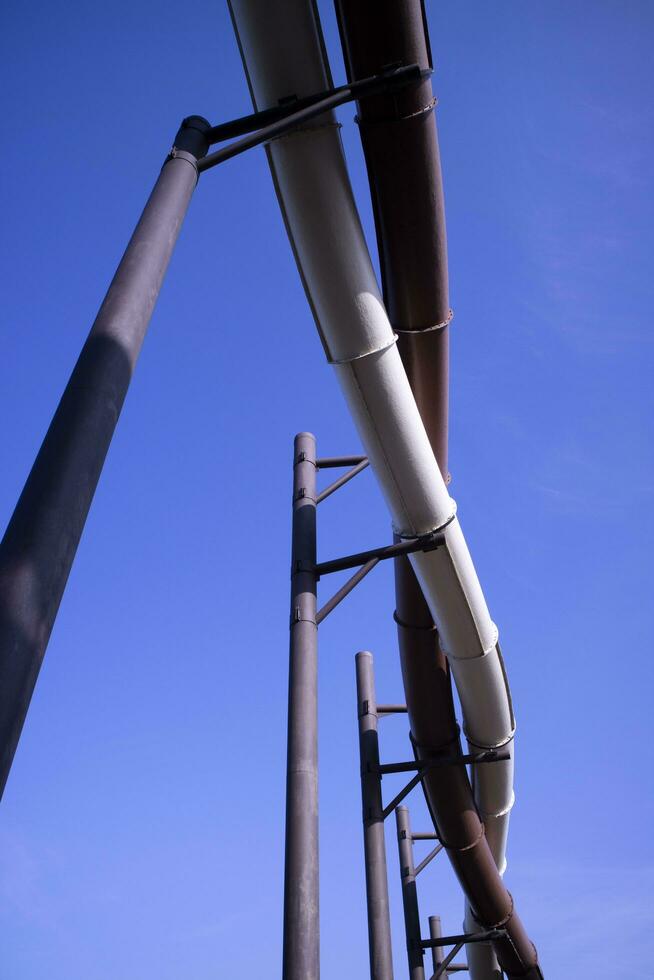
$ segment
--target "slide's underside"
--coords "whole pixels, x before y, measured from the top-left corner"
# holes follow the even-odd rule
[[[453,674],[463,712],[464,730],[471,752],[500,746],[511,751],[511,760],[477,767],[471,787],[465,767],[458,765],[430,769],[423,780],[427,804],[466,897],[466,931],[502,926],[506,936],[493,944],[467,947],[472,980],[507,977],[542,977],[535,953],[503,882],[509,815],[513,800],[513,709],[498,640],[447,486],[447,398],[449,301],[443,197],[431,82],[427,79],[397,93],[367,98],[359,105],[359,122],[370,182],[382,273],[383,296],[377,283],[351,191],[336,121],[329,113],[268,144],[267,151],[277,195],[300,272],[328,360],[333,366],[390,511],[397,536],[412,537],[444,528],[445,546],[429,553],[417,553],[396,561],[396,613],[401,661],[414,750],[419,757],[461,751],[449,678]],[[292,95],[301,98],[330,88],[331,81],[317,13],[313,0],[287,0],[281,5],[262,0],[229,0],[254,106],[263,110]],[[337,14],[349,80],[365,78],[396,62],[430,68],[431,59],[421,0],[337,0]]]

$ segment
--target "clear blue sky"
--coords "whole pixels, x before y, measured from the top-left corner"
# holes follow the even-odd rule
[[[287,242],[261,149],[203,176],[176,251],[105,468],[46,658],[0,813],[0,976],[4,980],[207,980],[280,975],[291,440],[295,430],[313,429],[323,454],[359,451],[359,443],[316,335]],[[507,881],[540,952],[547,980],[651,977],[652,875],[652,376],[652,44],[654,9],[646,0],[432,1],[428,3],[446,192],[453,308],[451,464],[453,493],[502,640],[518,719],[516,806],[512,820]],[[0,515],[7,521],[65,382],[181,117],[196,111],[216,122],[249,111],[246,85],[224,3],[22,3],[6,0],[0,42],[5,107],[1,191],[2,342]],[[367,970],[353,655],[361,647],[376,652],[379,698],[400,700],[390,567],[377,570],[321,631],[321,822],[324,978],[365,977]],[[389,539],[388,515],[368,473],[321,510],[320,551],[324,557]],[[461,927],[461,899],[443,857],[421,879],[422,915],[439,912],[449,932]],[[373,243],[367,187],[351,106],[340,112],[349,166],[369,239]],[[388,836],[398,978],[404,972],[395,844]],[[384,721],[383,752],[389,761],[407,756],[406,721]],[[336,81],[344,77],[331,3],[320,3]],[[418,796],[410,803],[416,827],[427,826]]]

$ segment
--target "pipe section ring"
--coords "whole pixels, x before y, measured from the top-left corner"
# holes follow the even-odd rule
[[[420,538],[426,538],[437,534],[446,529],[455,520],[457,513],[457,505],[455,500],[450,497],[449,499],[452,505],[452,511],[445,521],[433,528],[418,535],[412,532],[403,532],[393,525],[393,531],[396,536],[402,540],[414,540]],[[494,643],[492,649],[496,648]]]
[[[421,335],[421,334],[438,331],[448,327],[453,319],[454,314],[452,309],[450,309],[445,320],[439,323],[431,325],[426,327],[409,329],[394,327],[395,332],[399,334]]]
[[[328,363],[332,365],[342,365],[361,360],[371,355],[379,353],[389,349],[397,343],[398,337],[394,332],[390,341],[382,345],[360,353],[343,358],[337,359],[332,359],[329,355],[327,359]]]

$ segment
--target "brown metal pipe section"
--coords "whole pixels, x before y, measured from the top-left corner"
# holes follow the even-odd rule
[[[421,414],[443,476],[447,478],[449,296],[443,189],[431,83],[429,79],[393,94],[372,97],[360,103],[358,120],[369,178],[381,268],[384,297],[391,322],[399,337],[399,349]],[[535,951],[513,907],[513,902],[495,865],[475,804],[465,766],[455,765],[427,771],[422,782],[432,818],[462,887],[483,928],[503,927],[507,937],[495,942],[496,956],[508,977],[541,978]],[[440,649],[436,627],[407,557],[395,560],[396,613],[402,670],[414,749],[418,758],[461,753],[447,661]],[[349,81],[372,75],[391,63],[432,65],[423,5],[417,0],[336,0],[336,8]]]

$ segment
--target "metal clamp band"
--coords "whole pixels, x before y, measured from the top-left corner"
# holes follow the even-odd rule
[[[453,318],[454,314],[452,309],[450,309],[445,320],[439,323],[425,327],[410,329],[394,327],[395,332],[399,334],[421,334],[438,331],[442,330],[450,324]]]
[[[334,365],[339,365],[346,364],[363,359],[368,356],[382,352],[390,348],[396,344],[398,339],[397,334],[393,333],[392,338],[389,342],[376,348],[354,355],[337,359],[333,359],[329,355],[327,359],[329,364]]]

